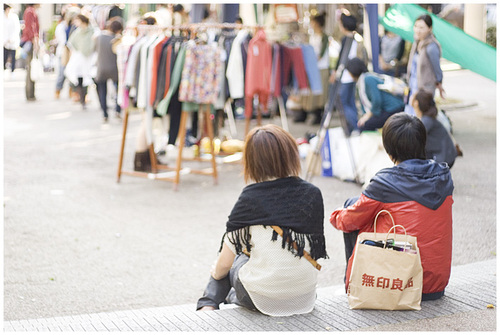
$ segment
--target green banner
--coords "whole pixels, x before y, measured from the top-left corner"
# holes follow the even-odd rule
[[[379,18],[380,23],[388,30],[400,35],[403,39],[413,42],[413,27],[415,19],[422,14],[430,14],[433,20],[433,33],[441,45],[443,57],[459,65],[494,81],[496,81],[496,49],[489,45],[467,34],[462,30],[454,26],[448,22],[427,11],[418,5],[410,4],[395,4],[388,9],[384,17]]]

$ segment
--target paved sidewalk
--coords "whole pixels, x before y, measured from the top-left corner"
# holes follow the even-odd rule
[[[318,297],[315,308],[312,313],[288,317],[269,317],[240,307],[226,306],[219,311],[195,312],[195,304],[112,312],[16,321],[5,321],[4,332],[19,331],[62,331],[66,332],[93,331],[271,331],[343,331],[366,330],[439,330],[481,331],[496,331],[496,313],[494,309],[488,310],[488,305],[496,306],[496,259],[491,259],[486,261],[453,267],[450,282],[447,288],[445,297],[439,300],[422,302],[420,311],[395,311],[349,310],[343,286],[334,286],[318,289]],[[451,315],[453,323],[461,328],[454,328],[449,323]],[[481,315],[481,320],[475,317]]]

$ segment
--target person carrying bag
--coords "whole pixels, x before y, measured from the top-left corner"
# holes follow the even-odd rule
[[[347,295],[350,309],[410,310],[421,310],[420,305],[422,294],[423,271],[416,237],[406,235],[406,229],[401,225],[394,225],[394,221],[390,212],[382,209],[376,216],[374,222],[374,232],[364,232],[359,234],[355,246],[352,267],[346,275],[347,289]],[[393,224],[388,233],[376,232],[377,220],[382,213],[389,215]],[[396,234],[396,228],[401,228],[405,234]]]

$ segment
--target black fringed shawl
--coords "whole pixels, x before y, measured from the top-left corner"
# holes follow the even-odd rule
[[[249,227],[253,225],[259,225],[268,226],[275,225],[283,228],[283,237],[282,248],[286,248],[297,256],[302,257],[305,245],[305,238],[309,241],[311,249],[310,254],[313,259],[327,258],[324,234],[324,209],[323,200],[320,190],[315,186],[297,177],[288,177],[269,181],[252,184],[245,187],[230,214],[226,226],[226,233],[230,241],[235,247],[237,253],[241,253],[245,246],[248,251],[251,251]],[[278,234],[270,227],[271,239],[276,242]],[[296,241],[298,248],[297,252],[289,241]]]

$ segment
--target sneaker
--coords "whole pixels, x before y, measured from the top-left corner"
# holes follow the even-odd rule
[[[106,124],[108,121],[108,117],[104,117],[103,120],[103,124]]]

